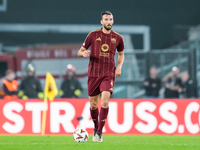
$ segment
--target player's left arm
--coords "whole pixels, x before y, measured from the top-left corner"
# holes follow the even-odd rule
[[[118,54],[118,64],[115,71],[115,78],[119,77],[121,75],[121,71],[124,60],[124,51],[119,51]]]

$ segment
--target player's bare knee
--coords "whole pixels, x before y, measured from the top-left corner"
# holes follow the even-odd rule
[[[90,108],[93,110],[97,109],[97,106],[95,105],[91,106]]]
[[[101,107],[106,108],[108,107],[108,102],[109,101],[105,100],[101,102]]]
[[[91,106],[89,107],[93,110],[97,109],[98,108],[98,104],[95,102],[91,102],[90,104]]]

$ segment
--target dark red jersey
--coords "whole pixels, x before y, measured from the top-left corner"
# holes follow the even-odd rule
[[[91,46],[90,59],[88,69],[88,76],[91,77],[97,77],[110,76],[114,77],[115,73],[115,62],[114,57],[117,49],[118,53],[119,52],[124,50],[124,46],[123,39],[121,35],[117,33],[112,30],[111,31],[109,34],[106,34],[102,32],[102,29],[98,29],[89,33],[85,41],[82,46],[87,49]]]

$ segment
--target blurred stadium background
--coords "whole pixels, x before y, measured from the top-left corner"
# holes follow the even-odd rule
[[[88,33],[93,30],[101,27],[100,22],[100,13],[105,10],[110,10],[114,15],[115,22],[113,29],[123,35],[125,44],[125,60],[121,77],[116,80],[116,84],[114,90],[113,98],[140,98],[144,97],[144,92],[142,84],[145,78],[149,73],[149,69],[151,65],[156,65],[161,78],[169,72],[174,65],[178,66],[181,72],[187,70],[195,84],[194,87],[196,97],[200,96],[200,9],[199,10],[200,1],[181,1],[177,0],[161,1],[157,0],[151,1],[123,1],[118,0],[112,1],[91,1],[93,0],[81,1],[75,0],[71,1],[61,0],[57,1],[41,0],[43,1],[11,0],[0,0],[0,77],[3,77],[6,69],[10,68],[15,70],[18,81],[25,75],[25,69],[28,63],[32,63],[35,67],[37,77],[41,79],[42,86],[44,87],[45,75],[47,71],[51,72],[55,78],[58,88],[59,88],[65,74],[67,64],[72,63],[76,68],[76,72],[81,82],[84,89],[81,98],[87,98],[87,66],[88,60],[76,56],[77,52]]]

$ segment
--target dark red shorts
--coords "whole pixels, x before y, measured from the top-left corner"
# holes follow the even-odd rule
[[[104,91],[107,91],[111,92],[112,95],[114,85],[115,83],[115,79],[116,78],[107,76],[105,77],[89,77],[88,80],[88,95],[91,96],[95,96],[99,94]]]

